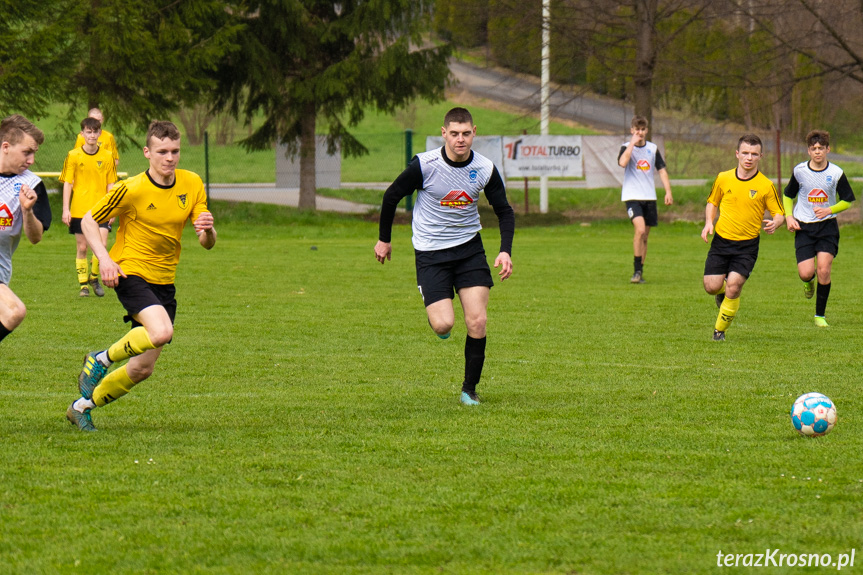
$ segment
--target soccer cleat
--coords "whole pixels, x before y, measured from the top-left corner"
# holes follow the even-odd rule
[[[641,271],[636,271],[633,275],[630,280],[630,283],[635,284],[641,284],[645,283],[643,276]]]
[[[80,412],[74,409],[74,401],[68,408],[66,412],[66,418],[72,425],[76,425],[79,430],[87,432],[97,431],[97,430],[92,421],[90,409],[86,409],[84,412]]]
[[[460,403],[465,405],[470,406],[480,405],[481,401],[480,397],[474,392],[462,391],[460,398]]]
[[[83,367],[78,378],[78,388],[83,398],[90,400],[95,389],[107,373],[107,368],[100,362],[96,358],[97,352],[90,352],[85,357]]]
[[[725,341],[725,333],[724,331],[714,330],[713,335],[713,341]]]
[[[90,293],[89,288],[87,285],[81,285],[79,295],[79,297],[89,297]]]
[[[447,332],[446,334],[436,334],[441,340],[445,340],[449,338],[451,336],[451,332]]]
[[[723,303],[725,298],[725,294],[723,293],[719,293],[721,294],[716,294],[715,299],[716,304],[717,308],[721,308],[722,303]]]
[[[804,292],[806,299],[811,299],[815,292],[815,277],[807,282],[804,282],[803,286]]]
[[[829,327],[829,325],[826,321],[825,317],[821,316],[815,316],[814,319],[814,323],[816,327],[819,327],[824,328]]]
[[[93,289],[94,294],[98,297],[102,297],[105,295],[105,291],[97,278],[93,278],[88,282]]]

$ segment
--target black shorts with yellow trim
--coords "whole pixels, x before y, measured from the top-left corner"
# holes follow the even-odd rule
[[[162,306],[168,314],[173,325],[176,313],[177,303],[175,297],[176,289],[174,284],[151,284],[139,276],[129,275],[125,278],[120,277],[115,289],[118,299],[128,313],[124,318],[124,322],[130,322],[133,328],[143,325],[132,317],[144,309],[156,305]]]
[[[799,222],[801,229],[795,233],[795,242],[796,258],[798,263],[815,258],[818,253],[828,253],[835,257],[838,253],[838,246],[840,233],[838,223],[834,217],[826,220],[811,223]]]
[[[750,276],[756,262],[759,250],[760,237],[747,240],[728,240],[715,233],[705,262],[704,275],[721,275],[726,276],[731,272],[737,273],[746,278]]]
[[[83,234],[82,230],[81,225],[82,218],[71,218],[69,229],[69,234]],[[110,233],[111,229],[111,224],[106,222],[107,223],[99,224],[99,228],[107,229]]]
[[[454,298],[455,293],[462,288],[480,286],[493,287],[493,281],[480,235],[478,232],[471,240],[458,246],[434,251],[423,251],[415,250],[417,285],[426,307],[438,301]]]

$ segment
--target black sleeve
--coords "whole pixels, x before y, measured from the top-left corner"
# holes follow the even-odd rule
[[[496,215],[499,221],[499,225],[501,240],[500,252],[507,252],[511,257],[515,225],[515,219],[514,212],[508,201],[504,183],[496,167],[494,167],[490,178],[484,189],[486,196]]]
[[[794,199],[798,196],[799,188],[799,183],[795,178],[793,171],[790,179],[784,190],[784,196]]]
[[[837,194],[840,200],[848,202],[852,202],[856,199],[851,186],[846,176],[843,171],[843,173],[837,185]]]
[[[657,172],[662,169],[666,168],[666,163],[663,158],[658,148],[656,152],[655,164],[655,168]]]
[[[619,164],[619,161],[627,147],[626,145],[622,145],[619,151],[618,157],[617,159]]]
[[[34,215],[42,223],[43,229],[43,233],[47,231],[52,223],[52,214],[46,188],[43,182],[40,182],[34,189],[37,195],[37,198],[33,208]]]
[[[407,168],[403,171],[389,187],[384,194],[382,203],[379,227],[379,240],[387,243],[391,242],[391,232],[396,210],[399,202],[416,190],[422,188],[423,176],[418,157],[414,156]]]

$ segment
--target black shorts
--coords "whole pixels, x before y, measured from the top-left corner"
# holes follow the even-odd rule
[[[416,263],[417,285],[426,307],[442,299],[453,299],[455,292],[462,288],[480,286],[493,287],[493,281],[479,232],[471,240],[458,246],[436,251],[415,251]]]
[[[658,224],[657,201],[630,200],[625,202],[628,216],[631,220],[637,217],[643,217],[645,221],[645,225],[651,227],[656,227]]]
[[[143,325],[131,317],[146,308],[155,305],[159,305],[165,308],[173,325],[176,313],[177,305],[175,297],[176,290],[174,284],[161,285],[148,283],[141,277],[130,275],[125,278],[120,277],[115,291],[120,302],[126,310],[128,315],[124,316],[124,322],[130,322],[133,328]]]
[[[726,275],[731,272],[735,272],[748,279],[757,259],[759,248],[759,237],[749,240],[734,241],[723,238],[715,233],[705,263],[704,275]]]
[[[838,253],[839,233],[839,227],[836,219],[832,218],[824,221],[809,223],[800,222],[801,229],[795,233],[795,245],[797,262],[799,263],[816,257],[818,252],[828,253],[835,257]]]
[[[69,229],[69,234],[83,234],[81,227],[82,218],[71,218]],[[102,224],[98,224],[100,228],[107,229],[110,233],[111,227],[110,223],[106,223]]]

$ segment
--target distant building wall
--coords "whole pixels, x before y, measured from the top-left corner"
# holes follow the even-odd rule
[[[316,187],[338,189],[341,185],[341,154],[338,145],[333,155],[327,154],[327,147],[326,136],[316,136]],[[277,144],[275,148],[276,160],[276,188],[300,188],[300,161],[299,154],[292,158],[287,152],[287,145]]]

